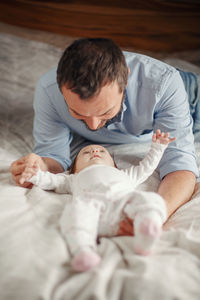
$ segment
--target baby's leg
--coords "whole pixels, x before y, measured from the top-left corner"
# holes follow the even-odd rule
[[[129,217],[133,219],[134,229],[135,234],[134,239],[134,248],[135,252],[142,255],[146,255],[150,254],[153,250],[153,246],[154,246],[157,239],[159,238],[162,231],[162,226],[166,219],[166,208],[165,203],[162,197],[156,193],[150,192],[135,192],[132,196],[125,208],[124,211]]]
[[[148,210],[143,212],[137,212],[139,213],[135,216],[134,223],[134,229],[135,233],[134,244],[134,249],[136,253],[143,255],[147,255],[152,253],[156,240],[160,237],[162,230],[162,225],[163,223],[160,215],[158,211],[154,210],[150,210],[149,212]]]
[[[86,271],[98,265],[101,260],[100,256],[96,252],[96,242],[98,230],[98,224],[101,207],[101,203],[98,202],[93,199],[87,199],[87,201],[83,198],[73,198],[72,202],[66,205],[60,221],[61,230],[66,240],[73,258],[71,264],[73,269],[79,272]]]

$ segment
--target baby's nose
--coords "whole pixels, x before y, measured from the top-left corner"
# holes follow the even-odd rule
[[[92,153],[95,153],[99,152],[99,149],[95,148],[96,149],[92,149]]]

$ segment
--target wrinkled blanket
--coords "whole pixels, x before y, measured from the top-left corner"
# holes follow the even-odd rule
[[[95,299],[102,300],[121,299],[125,300],[136,299],[143,300],[200,299],[200,189],[193,195],[192,200],[177,210],[171,218],[165,224],[163,233],[156,246],[155,252],[152,256],[144,257],[134,254],[132,248],[132,237],[101,238],[98,251],[102,258],[102,264],[93,271],[79,274],[73,272],[70,267],[70,259],[67,247],[61,234],[58,221],[66,202],[71,200],[71,195],[58,195],[53,192],[43,191],[36,187],[30,190],[16,186],[9,173],[9,167],[12,161],[30,152],[33,144],[32,135],[32,102],[34,86],[38,77],[56,63],[62,51],[46,44],[26,40],[7,35],[0,35],[1,48],[0,53],[4,63],[0,65],[0,189],[0,300],[54,300],[75,299],[86,300]],[[134,146],[130,145],[110,146],[109,150],[113,153],[119,167],[126,167],[131,164],[137,164],[144,156],[148,149],[148,144]],[[153,175],[138,188],[144,190],[156,191],[159,182],[159,176],[156,170]],[[200,166],[200,144],[197,139],[195,143],[197,154],[198,165]],[[186,63],[186,67],[193,67]]]

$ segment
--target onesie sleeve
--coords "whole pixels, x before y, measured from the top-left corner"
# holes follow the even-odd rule
[[[151,147],[149,151],[143,160],[141,161],[140,162],[138,166],[132,166],[124,171],[126,172],[133,181],[135,185],[138,185],[144,182],[154,171],[157,167],[167,146],[167,145],[152,142]]]
[[[66,174],[67,173],[62,173],[54,174],[47,171],[46,172],[39,170],[38,170],[37,174],[30,178],[29,182],[30,182],[44,190],[53,190],[57,193],[69,193],[71,194],[72,175]]]

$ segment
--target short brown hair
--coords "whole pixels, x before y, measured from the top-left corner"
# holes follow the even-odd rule
[[[128,70],[124,56],[121,50],[112,40],[103,38],[82,38],[84,39],[75,40],[64,52],[59,62],[57,70],[57,80],[60,90],[64,84],[73,92],[79,95],[80,99],[88,99],[95,95],[103,85],[117,81],[120,92],[124,91],[127,84],[128,76]]]

